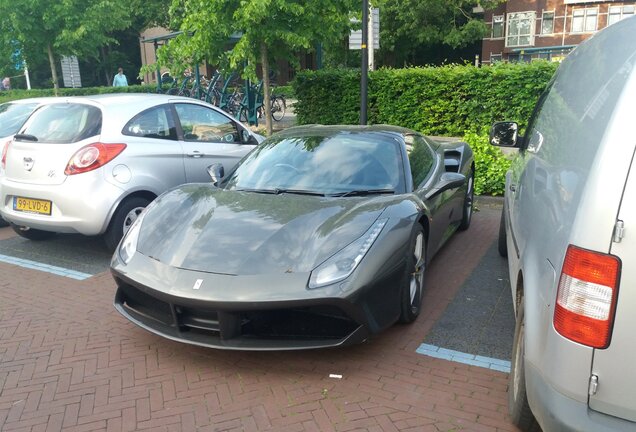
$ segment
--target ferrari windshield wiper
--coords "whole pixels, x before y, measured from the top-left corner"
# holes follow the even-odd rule
[[[276,188],[273,192],[277,194],[286,193],[293,194],[306,195],[321,196],[325,196],[325,194],[321,192],[313,191],[309,190],[289,189],[280,188]]]
[[[28,134],[16,134],[15,133],[14,138],[20,140],[32,141],[37,142],[38,140],[38,138],[36,136]]]
[[[353,190],[345,192],[331,194],[328,196],[337,197],[361,196],[377,194],[392,194],[396,193],[394,189],[370,189],[368,190]]]
[[[325,196],[325,194],[321,192],[313,191],[309,190],[289,189],[282,188],[266,189],[257,189],[241,188],[235,190],[239,191],[268,194],[274,194],[276,195],[286,193],[293,194],[306,195],[321,196]]]

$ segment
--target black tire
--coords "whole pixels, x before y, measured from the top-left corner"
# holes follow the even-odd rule
[[[5,220],[4,219],[0,217],[0,228],[5,227],[11,226],[10,225],[10,223]]]
[[[274,97],[271,103],[271,112],[272,118],[276,121],[282,120],[285,114],[286,104],[284,99],[280,97]]]
[[[526,393],[525,372],[524,356],[525,354],[525,316],[524,311],[523,300],[522,298],[517,308],[517,315],[512,354],[511,371],[509,375],[508,396],[508,407],[511,420],[522,432],[540,432],[541,429],[532,412],[529,406]]]
[[[178,95],[179,91],[179,88],[175,87],[172,87],[167,90],[166,94],[171,95]]]
[[[402,323],[411,323],[416,320],[421,310],[423,296],[423,292],[425,287],[426,259],[426,238],[422,225],[416,224],[413,229],[409,245],[407,260],[405,271],[401,285],[400,292],[401,312],[399,320]],[[416,250],[420,248],[420,255],[418,259]],[[420,243],[418,245],[418,237]],[[414,284],[412,291],[412,284]]]
[[[474,198],[474,171],[471,170],[470,175],[467,180],[467,188],[462,211],[462,219],[458,228],[461,231],[467,230],[469,228],[472,218]]]
[[[507,239],[505,222],[505,207],[504,207],[501,214],[499,230],[498,239],[498,251],[501,257],[507,258],[508,254],[507,247]]]
[[[41,241],[49,239],[55,236],[56,234],[55,232],[45,231],[18,225],[11,223],[12,229],[20,236],[27,239],[34,241]]]
[[[103,236],[104,241],[107,247],[110,251],[114,251],[118,245],[125,232],[130,226],[141,212],[150,202],[150,201],[145,198],[139,197],[133,197],[125,200],[121,203],[115,212],[106,231]]]

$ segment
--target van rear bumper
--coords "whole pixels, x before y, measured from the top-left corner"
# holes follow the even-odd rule
[[[636,430],[636,423],[616,417],[604,414],[591,410],[586,403],[579,402],[562,394],[553,388],[533,366],[525,362],[526,388],[528,399],[533,413],[544,431],[583,432],[632,432]]]

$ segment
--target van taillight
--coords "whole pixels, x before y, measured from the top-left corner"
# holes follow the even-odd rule
[[[5,169],[6,167],[6,161],[7,153],[9,145],[11,142],[11,140],[7,140],[4,145],[3,148],[2,152],[1,163],[2,169]]]
[[[78,174],[94,170],[104,165],[109,162],[117,156],[126,148],[126,144],[113,144],[95,143],[83,147],[76,152],[70,159],[64,172],[67,175],[71,175]]]
[[[610,342],[618,292],[618,285],[620,276],[621,262],[618,257],[587,250],[570,245],[567,250],[559,283],[557,294],[554,317],[554,327],[562,336],[579,343],[595,348],[607,348]]]

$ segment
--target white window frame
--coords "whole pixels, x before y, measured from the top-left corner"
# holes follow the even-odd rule
[[[619,5],[617,6],[610,6],[608,10],[608,26],[620,21],[625,18],[629,16],[633,16],[636,12],[636,5]],[[619,18],[615,21],[610,23],[610,20],[613,15]],[[626,8],[631,8],[632,12],[626,14],[625,11]],[[617,10],[619,11],[618,15],[617,13],[612,14],[612,10]]]
[[[555,23],[556,15],[555,10],[543,10],[542,12],[542,16],[540,32],[541,35],[554,35],[555,33]],[[545,15],[547,14],[551,14],[552,16],[552,31],[549,33],[544,33],[544,27]]]
[[[497,15],[492,17],[491,35],[491,39],[504,39],[505,37],[505,16],[503,15]],[[500,20],[500,25],[501,23],[502,29],[501,36],[497,37],[494,34],[495,22],[496,20]]]
[[[516,47],[533,46],[534,42],[536,23],[536,11],[526,11],[520,12],[507,13],[506,28],[505,47]],[[522,22],[524,20],[516,17],[523,15],[529,15],[530,28],[528,33],[513,35],[509,34],[512,27],[511,22],[516,21]],[[521,37],[528,37],[529,43],[525,44],[519,43]],[[517,43],[510,43],[510,39],[517,37]]]
[[[590,33],[596,32],[598,30],[599,18],[599,9],[597,5],[596,7],[592,7],[578,8],[572,10],[571,27],[571,33],[575,34]],[[575,26],[575,13],[581,11],[583,12],[581,29],[576,31]],[[588,17],[592,17],[590,16],[594,16],[595,20],[595,25],[594,29],[587,29],[588,25]]]

